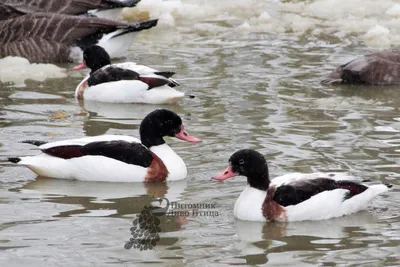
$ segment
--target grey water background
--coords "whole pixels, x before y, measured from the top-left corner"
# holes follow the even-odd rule
[[[130,55],[124,60],[133,61],[163,70],[176,70],[176,77],[182,84],[180,90],[195,95],[195,99],[186,99],[176,106],[163,106],[87,103],[80,105],[73,97],[74,89],[85,74],[72,71],[73,64],[59,65],[67,69],[68,77],[41,82],[27,81],[27,86],[22,88],[7,84],[0,84],[0,266],[131,266],[218,266],[241,265],[292,266],[399,266],[400,224],[399,170],[400,152],[400,90],[396,87],[341,86],[333,87],[319,85],[320,78],[340,63],[370,50],[363,43],[347,42],[328,35],[311,36],[262,32],[239,34],[225,22],[209,22],[228,29],[212,35],[192,30],[171,33],[161,29],[144,32],[132,46]],[[161,107],[167,107],[181,115],[189,133],[203,140],[201,144],[190,144],[166,137],[167,142],[186,162],[189,172],[187,180],[165,184],[145,184],[95,183],[39,178],[25,168],[14,166],[6,161],[7,157],[37,154],[36,148],[17,142],[27,139],[51,141],[103,134],[120,134],[137,136],[141,119],[152,110]],[[241,147],[257,149],[267,157],[272,177],[293,172],[344,172],[377,183],[390,183],[394,185],[391,191],[377,198],[367,211],[327,221],[290,223],[284,224],[270,223],[264,224],[234,221],[233,205],[245,185],[245,179],[240,177],[222,184],[209,179],[223,170],[230,155]],[[145,206],[160,196],[180,203],[215,204],[218,216],[183,216],[161,219],[160,240],[153,251],[124,250],[124,245],[129,239],[133,219]]]

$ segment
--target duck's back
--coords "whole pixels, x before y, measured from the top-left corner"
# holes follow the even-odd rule
[[[377,185],[370,185],[365,191],[350,198],[346,198],[348,197],[349,190],[343,189],[336,189],[320,193],[315,195],[306,201],[304,201],[296,205],[289,206],[285,207],[287,217],[287,221],[321,220],[329,219],[351,214],[365,209],[370,202],[378,195],[388,190],[388,186],[381,184]]]

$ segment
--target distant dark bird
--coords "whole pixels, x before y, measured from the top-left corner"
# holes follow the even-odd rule
[[[22,16],[12,19],[0,21],[0,57],[13,56],[25,57],[31,62],[66,62],[81,59],[82,53],[85,48],[95,44],[103,47],[112,58],[122,57],[126,54],[138,32],[151,28],[157,25],[157,20],[150,20],[134,24],[128,24],[94,17],[76,16],[57,14],[36,13]]]
[[[141,0],[3,0],[0,4],[0,20],[4,20],[17,17],[22,15],[34,13],[55,13],[71,15],[81,15],[88,14],[88,10],[93,15],[104,18],[116,18],[124,7],[134,7]]]
[[[328,76],[321,81],[324,84],[356,84],[379,85],[400,85],[400,51],[384,51],[382,52],[368,54],[355,59],[345,64],[340,66],[329,74]]]

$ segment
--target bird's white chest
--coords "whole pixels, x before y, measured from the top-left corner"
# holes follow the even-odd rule
[[[234,209],[234,216],[240,220],[251,221],[266,221],[262,213],[262,205],[266,197],[266,192],[264,191],[253,188],[247,185],[243,191],[240,195],[235,204]]]
[[[176,180],[181,180],[186,178],[187,176],[187,170],[186,166],[184,162],[166,143],[162,145],[157,146],[153,146],[149,149],[154,153],[162,160],[166,167],[169,173],[167,179],[167,180],[171,181]]]

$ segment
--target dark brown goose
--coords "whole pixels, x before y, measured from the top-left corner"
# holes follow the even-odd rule
[[[134,7],[141,0],[2,0],[0,7],[0,20],[4,20],[20,16],[25,14],[38,13],[55,13],[71,15],[78,15],[87,14],[88,11],[94,11],[90,13],[103,18],[115,18],[123,7]]]
[[[107,51],[111,58],[121,57],[126,54],[136,35],[142,30],[149,29],[157,25],[157,20],[151,20],[142,22],[135,24],[129,24],[93,17],[77,16],[73,16],[58,14],[35,13],[22,16],[12,19],[0,21],[0,57],[13,56],[25,57],[31,62],[67,62],[81,59],[83,49],[94,44],[101,46]]]
[[[26,14],[25,12],[21,11],[14,7],[13,6],[2,3],[0,3],[0,20],[4,20],[20,16]]]
[[[329,74],[327,77],[322,80],[322,84],[356,84],[379,85],[400,85],[400,51],[382,51],[384,52],[373,53],[362,56],[340,66]]]

